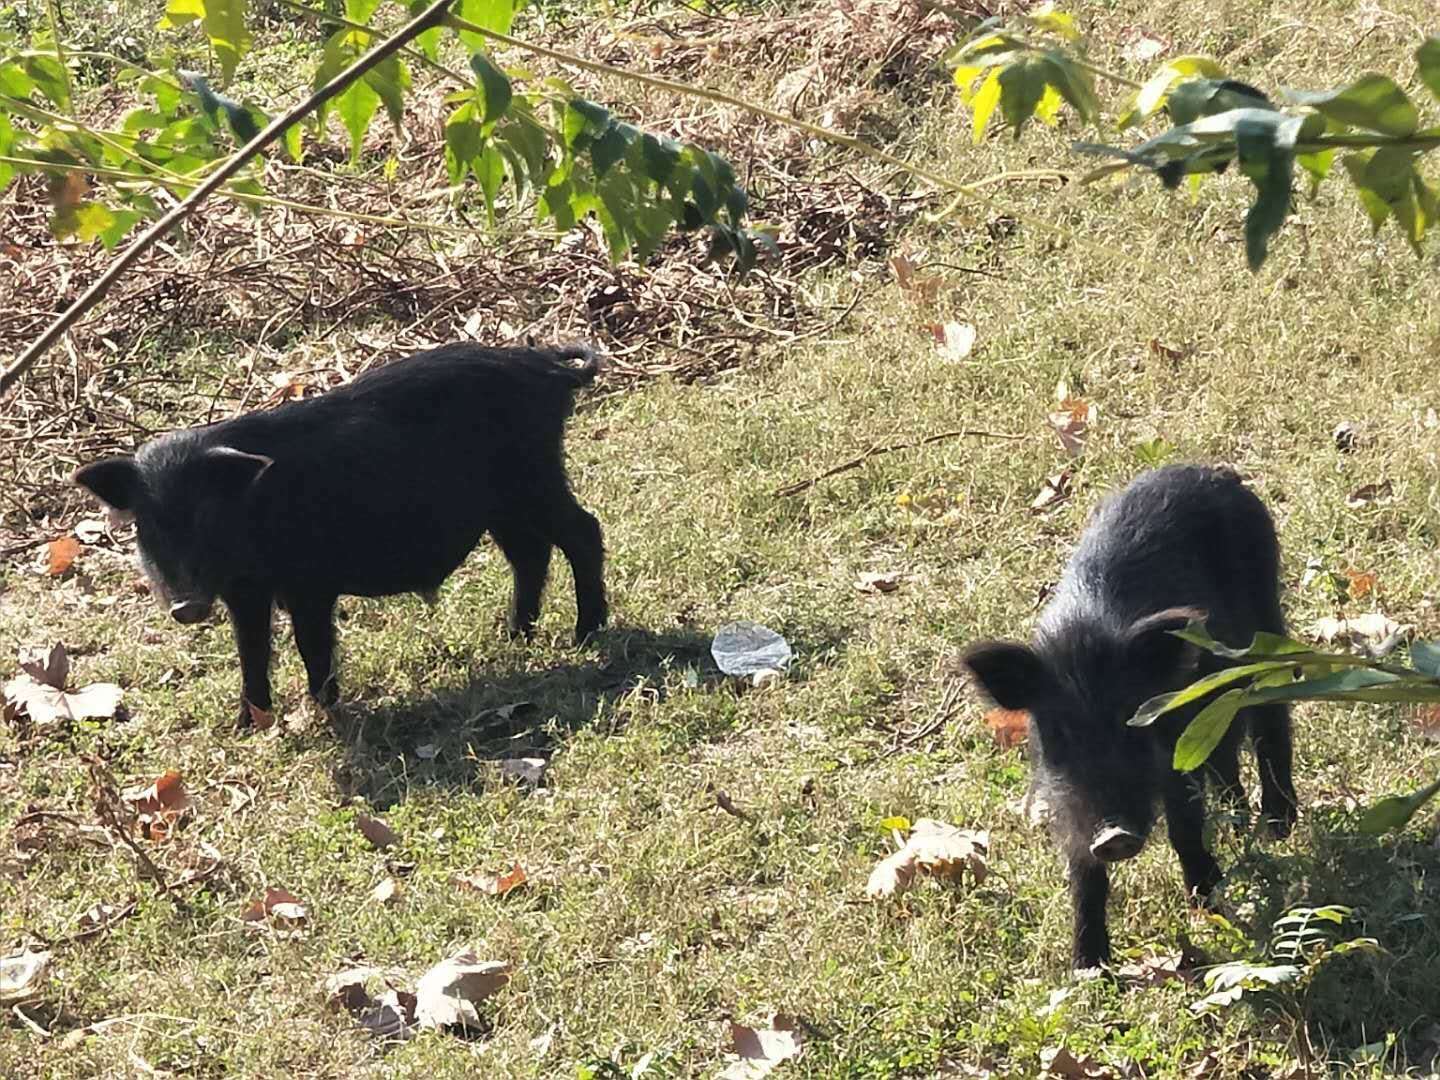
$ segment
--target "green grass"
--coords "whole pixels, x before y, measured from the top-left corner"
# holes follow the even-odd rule
[[[1302,1004],[1241,1005],[1210,1019],[1191,1015],[1200,987],[1075,984],[1068,997],[1069,916],[1059,856],[1008,806],[1025,791],[1024,758],[992,745],[974,692],[955,693],[958,649],[982,635],[1026,636],[1039,590],[1054,579],[1095,500],[1142,471],[1136,444],[1163,436],[1183,459],[1234,463],[1273,509],[1282,537],[1287,614],[1297,630],[1337,607],[1328,585],[1300,586],[1307,561],[1377,573],[1381,610],[1440,637],[1440,432],[1425,420],[1440,404],[1435,256],[1417,264],[1392,230],[1374,240],[1343,181],[1302,202],[1261,275],[1246,274],[1239,237],[1249,184],[1226,175],[1190,202],[1149,182],[1101,190],[1005,188],[944,225],[911,224],[899,241],[934,262],[986,268],[993,277],[940,269],[947,288],[929,305],[902,296],[880,260],[806,277],[814,301],[854,312],[827,334],[771,348],[707,384],[656,383],[582,407],[568,441],[575,490],[606,528],[615,626],[581,651],[566,645],[574,605],[560,564],[535,644],[513,645],[499,633],[509,571],[488,544],[446,585],[433,612],[412,598],[342,602],[344,734],[315,719],[302,731],[240,738],[229,726],[239,673],[226,625],[180,628],[131,588],[132,567],[93,549],[63,581],[10,566],[0,598],[0,674],[13,672],[13,644],[66,642],[77,682],[119,681],[132,716],[36,735],[0,726],[0,823],[35,805],[92,821],[84,754],[99,754],[124,785],[180,769],[196,803],[178,839],[145,849],[173,878],[209,843],[225,862],[210,882],[160,897],[126,851],[57,823],[31,864],[0,863],[0,934],[64,937],[92,904],[138,899],[136,913],[91,941],[61,945],[38,1018],[56,1031],[45,1040],[8,1012],[0,1022],[0,1076],[126,1076],[150,1067],[195,1076],[626,1076],[648,1054],[651,1076],[714,1076],[721,1067],[725,1018],[754,1024],[776,1009],[804,1018],[808,1047],[776,1076],[926,1077],[985,1062],[1000,1075],[1035,1076],[1047,1047],[1178,1077],[1213,1053],[1217,1075],[1282,1076],[1306,1044],[1339,1075],[1378,1076],[1426,1064],[1440,1007],[1440,862],[1430,813],[1397,838],[1357,835],[1358,806],[1433,778],[1440,758],[1398,708],[1309,706],[1295,710],[1301,825],[1285,843],[1219,833],[1231,921],[1262,947],[1287,906],[1344,903],[1385,952],[1335,961]],[[1406,75],[1423,3],[1392,3],[1368,32],[1351,4],[1093,4],[1100,53],[1123,26],[1141,22],[1175,39],[1177,52],[1239,50],[1236,73],[1267,85],[1322,87],[1372,68]],[[385,1047],[327,1008],[317,984],[352,958],[415,976],[461,946],[514,965],[514,981],[483,1008],[491,1029],[473,1041],[433,1034]],[[895,814],[991,830],[991,876],[979,887],[920,886],[891,905],[864,901],[866,875],[891,844],[878,823]],[[1161,841],[1116,873],[1110,925],[1118,948],[1135,955],[1193,944],[1214,963],[1237,955],[1230,937],[1186,913],[1176,859]],[[1067,129],[971,146],[951,95],[937,87],[933,106],[893,107],[919,160],[962,177],[1070,161]],[[760,692],[723,682],[707,656],[713,630],[740,617],[783,631],[798,652],[790,679]],[[1042,515],[1028,509],[1044,480],[1067,462],[1043,421],[1061,377],[1100,410],[1069,501]],[[959,427],[1025,434],[1019,442],[963,437],[882,456],[790,498],[772,492],[868,449]],[[286,887],[311,907],[303,936],[255,932],[239,916],[266,885]],[[458,890],[450,877],[520,862],[530,881],[501,899]],[[939,355],[924,324],[949,318],[978,327],[976,352],[959,363]],[[277,635],[276,696],[299,709],[304,675],[285,626]],[[523,752],[551,758],[539,791],[504,782],[492,760]],[[357,812],[381,813],[402,839],[376,853],[353,826]],[[902,572],[900,591],[875,597],[853,588],[861,570]],[[1351,510],[1348,492],[1389,479],[1394,499]],[[1354,453],[1337,453],[1330,432],[1347,419],[1366,436]],[[182,355],[201,385],[191,422],[207,404],[204,348]],[[1001,211],[1022,217],[1017,235],[995,242],[985,224]],[[388,874],[402,881],[398,901],[382,908],[369,893]],[[1062,223],[1074,240],[1058,244],[1033,222]],[[1364,1064],[1362,1048],[1389,1041],[1385,1064]],[[718,790],[750,817],[720,811]],[[484,711],[524,701],[508,720]]]

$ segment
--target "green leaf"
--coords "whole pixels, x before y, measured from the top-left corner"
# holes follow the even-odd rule
[[[19,61],[0,63],[0,93],[21,100],[27,100],[36,87],[34,80],[25,72]]]
[[[1265,702],[1316,700],[1387,702],[1440,702],[1440,683],[1419,675],[1408,676],[1361,667],[1352,668],[1319,677],[1302,679],[1285,686],[1253,689],[1248,694],[1256,703]]]
[[[912,826],[911,820],[904,816],[892,816],[880,821],[877,826],[880,832],[887,834],[893,831],[908,832]]]
[[[1410,662],[1415,669],[1425,675],[1436,678],[1440,678],[1440,640],[1427,642],[1421,641],[1413,641],[1409,648]],[[0,145],[3,145],[3,132],[0,132]]]
[[[1135,714],[1127,723],[1131,726],[1148,726],[1159,716],[1196,701],[1217,689],[1243,679],[1275,671],[1288,671],[1295,666],[1293,661],[1266,661],[1247,665],[1227,668],[1200,679],[1179,691],[1159,695],[1150,699],[1141,705]]]
[[[589,147],[593,166],[597,180],[603,177],[613,164],[624,156],[627,148],[627,142],[619,124],[611,124],[600,137],[593,142]]]
[[[1042,59],[1026,58],[1003,68],[999,76],[1001,111],[1018,140],[1025,123],[1034,113],[1042,98],[1047,84],[1048,66]]]
[[[979,91],[975,93],[971,102],[973,139],[974,144],[978,145],[982,142],[985,131],[991,117],[1000,100],[1001,94],[1000,75],[1002,69],[996,68],[991,70],[982,83]]]
[[[509,0],[461,0],[452,10],[454,14],[467,21],[487,29],[507,34],[511,31],[515,13],[524,6],[523,2],[513,2]],[[490,40],[481,35],[467,30],[458,30],[461,40],[472,50],[486,47]]]
[[[514,147],[524,160],[533,186],[540,187],[549,171],[548,164],[549,140],[543,130],[532,120],[516,117],[513,122],[508,122],[496,129],[496,138]]]
[[[248,0],[202,0],[205,12],[204,27],[213,51],[222,68],[223,81],[228,84],[240,60],[250,48],[252,40],[247,27],[248,15]]]
[[[510,79],[496,67],[485,52],[478,51],[471,55],[470,65],[477,77],[476,94],[481,113],[481,122],[487,124],[497,120],[508,111],[513,95]]]
[[[1414,133],[1420,124],[1418,111],[1400,87],[1386,75],[1367,74],[1349,86],[1331,91],[1305,92],[1290,92],[1285,96],[1292,102],[1310,107],[1325,116],[1343,123],[1397,137],[1405,137]]]
[[[1235,127],[1237,152],[1240,168],[1257,187],[1257,197],[1246,217],[1245,230],[1248,265],[1256,272],[1265,261],[1270,237],[1281,228],[1289,213],[1295,144],[1303,122],[1302,118],[1255,110],[1240,110],[1253,114],[1242,119]]]
[[[1041,64],[1047,84],[1059,93],[1078,113],[1083,123],[1090,124],[1098,119],[1100,108],[1089,72],[1080,67],[1064,53],[1057,50],[1046,53],[1041,59]]]
[[[304,153],[303,146],[303,124],[295,123],[285,129],[282,136],[287,152],[294,163],[299,164],[303,162]]]
[[[675,140],[665,137],[658,137],[647,132],[642,134],[639,145],[641,158],[640,171],[658,184],[664,184],[671,176],[680,160],[682,148]]]
[[[336,108],[346,129],[350,133],[352,162],[358,161],[362,148],[363,140],[370,123],[380,104],[380,95],[363,79],[353,83],[335,99]]]
[[[68,112],[70,108],[69,82],[64,67],[51,55],[30,53],[25,56],[23,62],[25,72],[33,82],[34,86],[62,112]]]
[[[1068,13],[1049,10],[1038,10],[1025,16],[1026,20],[1038,29],[1055,33],[1070,42],[1078,41],[1081,35],[1075,24],[1074,16]]]
[[[1237,712],[1251,702],[1251,698],[1242,690],[1229,690],[1215,699],[1190,722],[1177,742],[1174,753],[1173,766],[1177,771],[1188,772],[1202,765],[1227,732]]]
[[[1366,834],[1375,835],[1401,828],[1428,802],[1440,793],[1440,778],[1434,783],[1407,796],[1391,796],[1376,802],[1365,813],[1358,824],[1359,831]]]
[[[1368,186],[1367,173],[1369,162],[1374,152],[1369,150],[1346,154],[1342,161],[1372,225],[1372,233],[1378,233],[1390,215],[1391,211],[1388,202]]]
[[[368,24],[373,13],[379,5],[379,0],[345,0],[345,15],[348,20],[362,24]]]
[[[1217,63],[1205,56],[1188,55],[1176,58],[1163,66],[1160,71],[1137,90],[1117,122],[1117,128],[1123,130],[1150,117],[1166,102],[1173,86],[1180,81],[1197,76],[1215,80],[1224,80],[1224,72]]]
[[[1203,118],[1228,113],[1235,110],[1274,110],[1273,104],[1258,90],[1238,81],[1226,79],[1192,78],[1179,83],[1169,94],[1166,106],[1173,123],[1177,125],[1192,125]]]
[[[365,73],[363,80],[384,104],[388,116],[395,128],[399,130],[403,118],[404,92],[410,85],[410,77],[408,69],[397,57],[391,56]]]
[[[472,168],[476,176],[483,194],[490,226],[495,226],[494,201],[504,181],[505,174],[503,158],[493,146],[487,145],[478,157],[472,161]]]
[[[567,178],[558,180],[552,176],[552,182],[548,184],[539,201],[537,212],[538,219],[544,222],[547,218],[554,221],[557,229],[565,233],[574,227],[576,219],[571,209],[571,202],[574,191],[572,182]]]
[[[439,44],[445,29],[443,24],[432,27],[417,36],[413,43],[415,48],[433,62],[438,58]],[[426,0],[408,0],[407,9],[408,15],[412,19],[421,14],[430,4]]]
[[[11,156],[16,147],[17,140],[14,129],[6,113],[0,111],[0,155]],[[15,174],[15,168],[7,162],[0,162],[0,194],[8,187]]]
[[[474,119],[474,105],[468,102],[455,111],[448,119],[444,131],[447,167],[452,185],[462,183],[473,159],[479,154],[484,143],[483,127]]]
[[[1415,56],[1417,62],[1419,78],[1435,97],[1440,101],[1440,36],[1430,36],[1417,50]]]

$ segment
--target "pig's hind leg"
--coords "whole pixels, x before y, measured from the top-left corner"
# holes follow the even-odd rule
[[[534,528],[508,522],[505,526],[491,528],[492,536],[510,564],[513,578],[513,596],[507,620],[508,629],[512,635],[530,638],[539,615],[541,599],[547,581],[553,546],[549,540]]]
[[[1260,774],[1262,797],[1262,812],[1267,831],[1275,838],[1284,838],[1291,833],[1297,817],[1297,806],[1292,774],[1292,749],[1291,724],[1288,709],[1285,705],[1264,705],[1247,710],[1254,749]]]
[[[333,706],[339,699],[338,682],[334,666],[335,634],[333,616],[337,595],[326,594],[291,596],[286,599],[286,606],[290,613],[296,643],[307,671],[309,693],[316,702],[325,707]]]

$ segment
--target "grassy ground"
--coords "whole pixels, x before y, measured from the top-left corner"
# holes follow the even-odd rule
[[[417,600],[343,601],[345,738],[320,721],[279,734],[239,737],[228,725],[239,676],[227,626],[178,627],[133,589],[126,559],[88,548],[73,575],[56,581],[15,559],[0,591],[0,673],[12,673],[14,644],[64,642],[75,657],[75,680],[123,684],[131,717],[36,734],[0,726],[0,822],[36,805],[90,821],[88,753],[130,785],[178,768],[195,800],[189,825],[150,854],[173,877],[212,844],[224,866],[208,883],[159,897],[127,850],[54,823],[33,859],[0,872],[0,935],[64,937],[92,904],[137,899],[136,913],[90,941],[57,946],[46,1039],[8,1013],[0,1025],[0,1074],[272,1076],[716,1076],[728,1017],[755,1024],[777,1009],[803,1018],[807,1050],[777,1076],[1036,1075],[1054,1047],[1147,1076],[1288,1076],[1302,1054],[1340,1075],[1375,1076],[1433,1067],[1440,1016],[1440,857],[1431,816],[1380,842],[1355,834],[1356,806],[1433,778],[1440,756],[1397,707],[1297,709],[1298,831],[1278,845],[1220,832],[1230,918],[1252,945],[1186,914],[1175,859],[1161,842],[1118,871],[1110,918],[1117,946],[1136,958],[1195,947],[1211,962],[1262,956],[1275,919],[1290,905],[1348,904],[1385,951],[1335,961],[1302,993],[1197,1018],[1198,986],[1070,983],[1067,901],[1058,857],[1012,808],[1026,784],[1023,756],[995,746],[954,666],[958,648],[981,635],[1023,635],[1094,501],[1144,468],[1136,446],[1160,437],[1179,459],[1234,463],[1274,510],[1284,550],[1287,613],[1297,629],[1326,614],[1377,610],[1440,635],[1440,429],[1435,428],[1440,315],[1434,257],[1417,264],[1390,231],[1375,241],[1341,183],[1302,203],[1262,274],[1246,275],[1239,240],[1247,183],[1226,176],[1190,203],[1147,182],[1105,190],[997,189],[993,204],[899,237],[946,282],[930,302],[902,293],[881,261],[860,259],[804,280],[812,302],[849,314],[825,333],[768,347],[743,366],[696,385],[661,381],[581,407],[568,443],[575,489],[606,527],[615,626],[586,649],[569,648],[569,573],[557,572],[536,643],[522,648],[498,633],[509,573],[493,547],[481,547],[428,611]],[[1123,27],[1142,23],[1264,85],[1326,86],[1372,68],[1407,74],[1424,2],[1287,4],[1086,4],[1102,57],[1113,63]],[[515,965],[512,983],[483,1007],[490,1030],[470,1042],[434,1033],[384,1046],[326,1007],[319,981],[356,959],[413,977],[460,946]],[[977,888],[922,884],[896,904],[865,903],[866,876],[891,843],[879,822],[896,814],[991,830],[991,876]],[[1071,160],[1064,130],[972,147],[946,91],[929,104],[883,98],[917,159],[963,178]],[[711,633],[740,617],[783,631],[798,653],[789,679],[759,692],[722,681],[707,656]],[[1029,503],[1067,460],[1043,421],[1059,379],[1100,409],[1068,501],[1037,515]],[[790,497],[773,492],[869,448],[960,428],[1022,434],[1022,441],[960,437],[882,456]],[[239,917],[267,885],[287,888],[310,907],[303,934],[256,931]],[[457,889],[451,876],[520,863],[529,882],[498,899]],[[1374,571],[1378,595],[1341,604],[1324,574],[1300,584],[1314,560],[1327,571]],[[938,352],[925,324],[953,318],[978,328],[974,354],[955,361]],[[277,637],[276,692],[297,710],[305,681],[286,626]],[[493,760],[523,752],[550,759],[538,791],[502,780]],[[359,812],[382,814],[400,840],[377,853],[354,826]],[[853,584],[862,571],[898,571],[898,591],[864,595]],[[1394,498],[1352,509],[1348,493],[1385,480]],[[1330,434],[1342,420],[1358,425],[1360,446],[1341,455]],[[387,875],[401,882],[388,906],[370,896]],[[1060,222],[1074,238],[1057,244],[1037,222]],[[204,380],[205,348],[179,358]],[[745,71],[706,75],[736,85]]]

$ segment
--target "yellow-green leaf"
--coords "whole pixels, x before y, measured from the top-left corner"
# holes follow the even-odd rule
[[[987,125],[1000,99],[1000,68],[994,68],[989,74],[973,97],[971,104],[973,115],[972,125],[973,129],[973,142],[977,145],[982,142]]]

